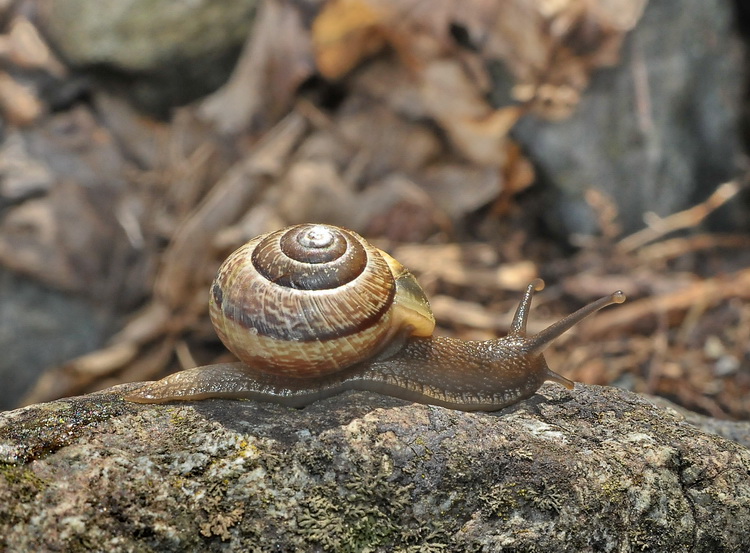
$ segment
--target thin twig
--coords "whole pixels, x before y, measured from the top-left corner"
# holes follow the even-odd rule
[[[632,234],[621,240],[618,246],[624,253],[629,253],[648,243],[677,230],[693,227],[699,224],[711,213],[726,203],[738,193],[742,187],[735,179],[722,184],[704,201],[690,208],[662,218],[653,213],[648,213],[644,218],[648,226],[643,229]]]
[[[701,280],[671,292],[644,298],[630,302],[613,310],[598,315],[596,326],[587,330],[589,338],[596,337],[614,328],[632,328],[647,320],[653,319],[656,314],[664,313],[685,312],[698,302],[702,302],[706,307],[711,307],[727,299],[736,297],[746,299],[750,298],[750,269],[743,269],[737,272],[707,279]]]

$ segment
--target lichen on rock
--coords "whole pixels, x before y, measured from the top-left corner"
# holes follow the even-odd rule
[[[497,413],[465,413],[362,393],[347,393],[299,410],[248,401],[217,400],[165,405],[136,405],[121,400],[131,385],[0,414],[0,550],[133,551],[571,551],[743,551],[750,546],[750,452],[737,443],[698,430],[673,411],[664,410],[631,393],[612,388],[579,385],[572,392],[548,384],[534,398]]]

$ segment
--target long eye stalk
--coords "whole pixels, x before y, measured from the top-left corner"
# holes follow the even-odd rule
[[[583,307],[530,338],[528,345],[532,353],[539,353],[545,349],[550,343],[579,322],[605,307],[610,305],[623,303],[626,299],[626,295],[622,291],[618,290],[612,294],[601,298]]]

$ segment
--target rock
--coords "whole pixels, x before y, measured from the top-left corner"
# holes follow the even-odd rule
[[[740,151],[739,128],[744,61],[740,40],[733,31],[734,19],[732,3],[715,0],[664,0],[649,2],[641,20],[625,42],[621,63],[614,69],[596,72],[574,115],[565,121],[550,122],[526,116],[515,128],[514,137],[522,143],[542,175],[555,189],[544,215],[551,227],[567,237],[570,233],[591,234],[597,232],[596,216],[583,198],[585,190],[592,187],[602,190],[614,200],[619,212],[619,221],[627,233],[642,228],[644,212],[652,211],[663,216],[688,207],[708,196],[715,187],[737,173]],[[724,228],[739,224],[747,217],[729,218],[723,215]]]
[[[189,2],[165,2],[150,0],[111,0],[92,3],[85,0],[43,0],[38,3],[36,21],[64,60],[73,67],[94,73],[113,84],[117,84],[134,101],[147,109],[166,114],[170,108],[190,101],[216,89],[228,78],[248,34],[258,0],[245,0],[218,3],[211,0],[193,0]]]
[[[83,550],[108,551],[571,551],[687,551],[696,552],[747,551],[750,546],[750,452],[741,445],[701,431],[628,391],[579,384],[573,392],[548,384],[533,398],[497,413],[466,413],[404,402],[378,395],[352,392],[297,410],[247,401],[216,400],[170,405],[137,405],[122,401],[121,394],[137,385],[128,384],[94,394],[35,405],[0,415],[0,549],[16,551]]]
[[[739,443],[746,447],[750,448],[750,421],[734,421],[716,418],[704,415],[691,411],[664,398],[663,397],[640,394],[652,403],[705,432],[719,435],[725,438]]]
[[[0,351],[4,352],[0,359],[0,411],[14,408],[37,380],[44,369],[58,365],[72,358],[100,347],[106,339],[102,322],[103,316],[89,303],[78,297],[48,288],[31,279],[21,277],[0,267]],[[25,367],[22,372],[17,367]]]

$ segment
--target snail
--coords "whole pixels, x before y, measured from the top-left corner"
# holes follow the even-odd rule
[[[400,263],[350,230],[327,225],[303,224],[256,237],[231,254],[221,266],[210,290],[210,317],[221,340],[242,362],[224,363],[183,370],[131,392],[125,399],[135,402],[148,403],[223,397],[270,401],[298,408],[346,390],[367,390],[411,401],[469,411],[494,411],[532,396],[545,381],[554,381],[572,390],[575,383],[549,369],[542,351],[566,330],[605,306],[626,301],[621,290],[588,304],[537,334],[525,335],[532,295],[544,287],[542,279],[535,279],[526,289],[506,337],[492,340],[470,341],[432,335],[435,323],[427,298],[413,275]]]

